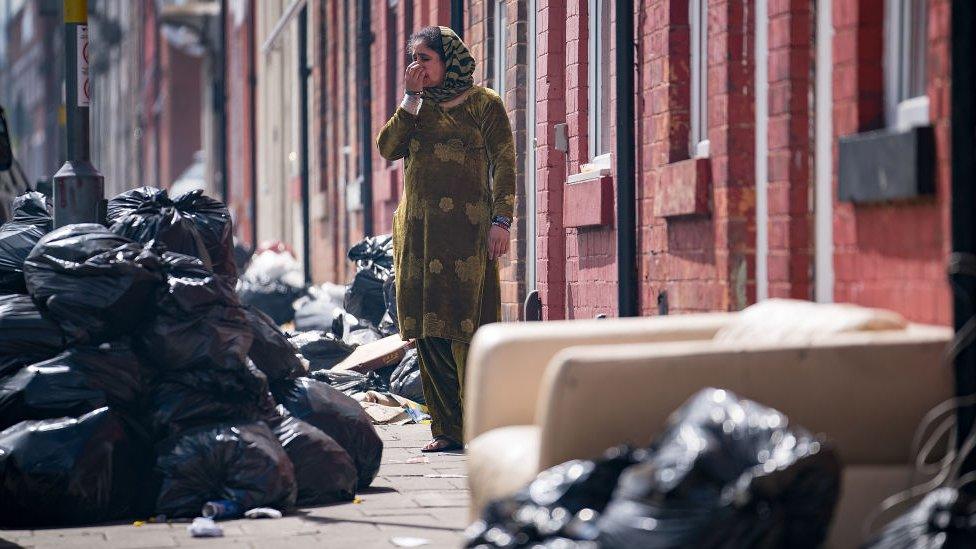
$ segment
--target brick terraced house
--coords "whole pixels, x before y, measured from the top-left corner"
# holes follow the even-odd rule
[[[257,147],[257,235],[284,237],[298,250],[306,233],[314,280],[346,281],[353,272],[344,252],[365,233],[388,232],[403,183],[402,162],[385,162],[370,143],[402,97],[407,35],[426,24],[450,25],[454,5],[462,5],[463,35],[477,61],[476,83],[496,89],[504,98],[516,137],[519,171],[517,213],[511,254],[502,269],[505,318],[520,319],[526,295],[537,291],[544,319],[579,318],[635,312],[642,315],[740,309],[764,297],[783,297],[850,302],[893,309],[918,322],[952,323],[952,299],[946,270],[953,243],[951,129],[951,0],[647,0],[631,3],[606,0],[273,0],[240,3],[257,29],[251,44],[258,82],[254,131],[263,139],[290,143],[287,148]],[[618,120],[617,82],[623,71],[617,46],[618,4],[634,9],[621,20],[632,23],[633,85],[632,119]],[[634,224],[621,228],[618,185],[631,180]],[[618,258],[628,259],[634,285],[620,295]],[[634,138],[627,155],[620,155],[618,130],[632,123]],[[308,75],[306,111],[298,111],[302,75]],[[300,166],[307,157],[308,192],[301,193]],[[263,68],[277,63],[287,68],[262,81]],[[306,9],[304,38],[291,11]],[[289,214],[275,213],[261,216],[266,199]],[[308,203],[308,226],[295,217],[303,200]],[[623,157],[632,157],[632,176],[621,175]],[[296,66],[303,43],[309,71]],[[297,137],[307,123],[307,148]],[[262,166],[293,165],[273,173]],[[632,238],[618,239],[619,230],[631,231]],[[266,92],[279,99],[262,104]]]

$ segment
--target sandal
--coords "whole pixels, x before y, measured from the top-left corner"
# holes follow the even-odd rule
[[[425,447],[421,448],[421,452],[426,453],[432,453],[458,451],[463,450],[463,444],[443,435],[439,435],[434,437]]]

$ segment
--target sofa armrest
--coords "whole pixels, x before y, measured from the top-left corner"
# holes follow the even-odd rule
[[[624,442],[644,447],[663,428],[669,415],[700,389],[711,386],[724,389],[782,411],[794,423],[817,433],[827,433],[846,464],[904,464],[910,460],[912,438],[919,421],[930,408],[953,395],[952,371],[940,362],[950,332],[946,330],[914,338],[904,332],[840,335],[834,341],[810,346],[748,347],[736,342],[689,342],[648,345],[570,347],[554,357],[541,388],[537,423],[541,426],[540,470],[570,459],[597,457],[607,448]]]
[[[477,332],[472,342],[467,361],[464,399],[465,440],[471,440],[480,434],[496,427],[533,423],[541,380],[548,362],[560,350],[573,345],[590,344],[613,344],[710,339],[730,318],[729,312],[618,319],[504,323],[486,325]]]

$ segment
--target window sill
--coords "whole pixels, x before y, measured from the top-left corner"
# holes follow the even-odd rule
[[[572,228],[599,227],[612,224],[614,216],[614,198],[613,177],[608,173],[604,174],[601,170],[573,175],[569,178],[565,187],[563,197],[563,227]]]
[[[935,155],[934,132],[931,126],[913,128],[904,131],[882,130],[841,137],[839,141],[838,197],[840,201],[858,203],[875,203],[918,198],[935,194]]]
[[[711,181],[711,167],[709,158],[693,158],[663,166],[657,182],[654,197],[654,216],[667,218],[683,216],[702,215],[710,215],[709,192]]]
[[[902,132],[918,127],[930,126],[929,105],[929,98],[926,96],[920,96],[902,101],[897,105],[896,114],[896,121],[894,130]]]

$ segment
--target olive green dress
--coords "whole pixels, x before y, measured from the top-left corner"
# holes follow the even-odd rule
[[[513,136],[505,108],[499,96],[490,89],[474,86],[461,103],[446,109],[432,99],[425,99],[417,116],[399,107],[378,135],[377,142],[381,155],[388,160],[405,159],[405,182],[403,196],[394,216],[393,228],[397,310],[403,339],[416,339],[424,356],[423,340],[444,339],[456,345],[441,354],[464,360],[465,350],[455,344],[467,344],[480,325],[500,320],[500,294],[497,262],[488,259],[488,236],[492,218],[498,214],[512,219],[515,201],[515,153]],[[424,376],[426,395],[429,376],[432,385],[463,385],[463,364],[456,364],[458,371],[449,373],[457,379],[438,383],[437,374]],[[459,428],[440,428],[435,416],[431,431],[461,441]],[[460,400],[460,388],[432,387],[433,393],[457,392]],[[428,401],[433,416],[437,405]]]

